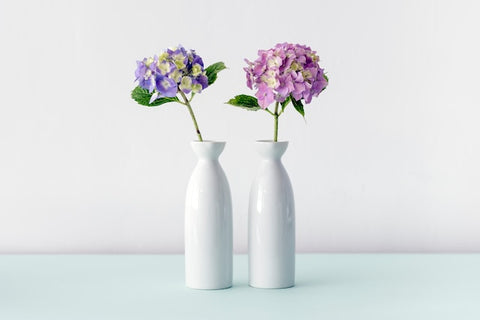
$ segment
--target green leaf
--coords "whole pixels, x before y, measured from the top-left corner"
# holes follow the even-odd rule
[[[291,100],[291,98],[289,95],[285,100],[285,101],[281,103],[282,108],[281,112],[283,113],[283,112],[285,108]]]
[[[323,76],[326,81],[327,81],[327,86],[329,82],[329,79],[327,75],[325,73]],[[327,87],[326,85],[322,90],[321,92],[323,92]]]
[[[210,85],[214,83],[217,78],[218,71],[219,72],[227,68],[223,62],[218,62],[211,65],[205,69],[207,78],[208,78],[208,85]]]
[[[294,107],[304,118],[305,116],[305,114],[302,102],[300,101],[302,100],[296,100],[292,97],[291,96],[291,100]]]
[[[139,86],[138,86],[132,91],[131,95],[132,99],[136,101],[139,104],[145,106],[152,107],[161,105],[166,103],[179,101],[180,100],[176,97],[162,97],[157,99],[151,103],[149,103],[152,93],[150,93],[145,89]]]
[[[246,95],[238,95],[231,99],[227,102],[225,103],[235,106],[243,108],[252,111],[256,111],[260,109],[257,98],[252,96]]]

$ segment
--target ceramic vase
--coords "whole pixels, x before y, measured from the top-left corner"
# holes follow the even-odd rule
[[[187,189],[185,207],[185,274],[186,286],[195,289],[221,289],[231,287],[232,283],[232,261],[233,257],[232,244],[233,240],[232,233],[232,210],[230,188],[225,174],[218,159],[225,146],[225,142],[203,141],[205,142],[194,141],[190,144],[199,159],[189,181]]]
[[[251,186],[249,202],[248,233],[249,275],[249,285],[258,288],[285,288],[294,286],[295,282],[295,211],[293,191],[289,177],[280,159],[288,147],[288,142],[256,141],[256,148],[261,159],[257,174]]]

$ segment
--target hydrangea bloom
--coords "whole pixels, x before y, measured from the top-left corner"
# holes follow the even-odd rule
[[[157,56],[145,58],[141,61],[137,61],[137,68],[135,72],[136,81],[139,81],[139,86],[153,93],[150,103],[159,97],[174,97],[180,89],[184,94],[195,93],[199,93],[208,86],[208,79],[205,72],[202,58],[196,54],[194,50],[187,50],[181,46],[175,48],[169,49]]]
[[[311,48],[306,46],[297,44],[282,43],[269,50],[258,50],[259,57],[253,62],[246,60],[248,66],[245,68],[247,80],[247,86],[251,89],[257,89],[256,95],[259,105],[264,109],[274,102],[284,102],[290,95],[296,100],[303,100],[307,104],[311,102],[312,98],[317,96],[326,88],[328,81],[324,74],[324,70],[318,65],[319,58]]]

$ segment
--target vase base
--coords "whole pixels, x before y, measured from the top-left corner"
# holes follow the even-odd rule
[[[225,286],[196,286],[186,285],[187,288],[197,290],[221,290],[228,289],[232,287],[232,284]]]
[[[253,288],[260,289],[286,289],[291,288],[295,286],[295,284],[279,285],[258,285],[249,283],[249,286]]]

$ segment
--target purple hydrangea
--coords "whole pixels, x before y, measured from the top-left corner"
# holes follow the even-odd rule
[[[168,49],[158,56],[145,58],[141,61],[137,61],[137,68],[135,72],[136,81],[138,81],[139,86],[153,93],[150,103],[160,97],[175,97],[179,89],[186,94],[191,92],[198,93],[208,87],[208,79],[205,72],[202,58],[196,54],[194,50],[187,50],[181,46]]]
[[[297,44],[282,43],[269,50],[259,50],[257,59],[253,62],[245,60],[248,65],[244,70],[246,71],[247,85],[251,89],[257,89],[256,95],[259,105],[264,109],[274,102],[283,102],[290,96],[297,100],[302,100],[307,104],[311,102],[312,98],[317,96],[326,88],[328,81],[323,69],[318,64],[319,58],[311,48],[306,46]]]

